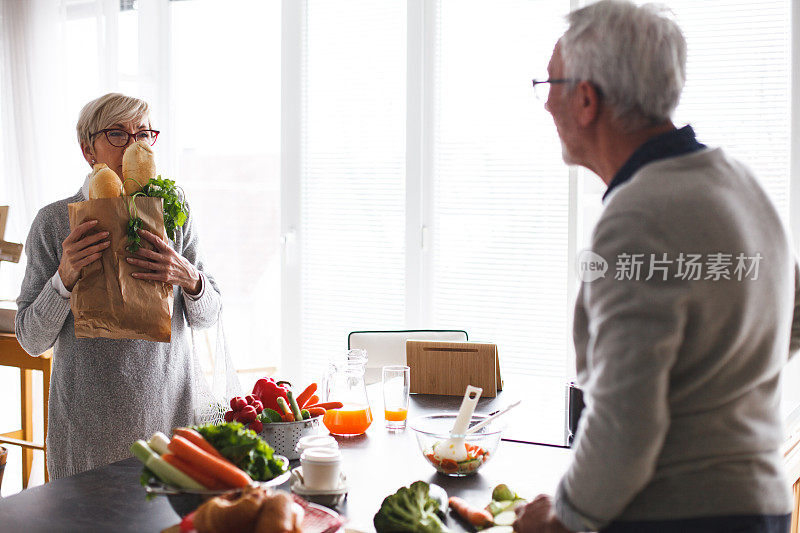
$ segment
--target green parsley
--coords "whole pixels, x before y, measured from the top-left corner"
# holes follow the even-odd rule
[[[175,185],[174,181],[159,176],[151,179],[139,191],[133,194],[129,203],[129,210],[130,218],[127,228],[127,234],[129,241],[128,251],[135,253],[141,247],[141,238],[137,232],[143,227],[143,221],[138,216],[138,211],[135,204],[136,196],[158,197],[163,199],[164,223],[167,236],[174,241],[175,237],[175,229],[184,225],[188,216],[186,209],[183,191]]]

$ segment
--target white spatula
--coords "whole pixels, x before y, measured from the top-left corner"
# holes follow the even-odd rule
[[[435,447],[434,454],[438,459],[450,459],[457,462],[467,460],[467,453],[464,436],[480,397],[483,389],[469,385],[467,388],[457,416],[449,439],[440,443]]]

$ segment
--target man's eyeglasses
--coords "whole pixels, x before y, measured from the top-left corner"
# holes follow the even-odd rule
[[[91,134],[92,137],[100,134],[104,134],[109,143],[116,147],[123,147],[127,145],[132,137],[134,142],[144,140],[150,145],[154,144],[160,132],[156,130],[141,130],[132,134],[126,131],[118,129],[104,129]]]
[[[542,101],[547,101],[549,94],[549,88],[548,84],[566,83],[578,81],[571,78],[552,78],[554,79],[539,80],[535,79],[531,80],[536,98]]]
[[[536,98],[542,101],[547,101],[549,94],[549,86],[546,84],[569,83],[577,83],[580,79],[570,78],[552,78],[554,79],[539,80],[535,79],[531,80]],[[594,83],[590,82],[597,92],[599,96],[603,97],[603,91]]]

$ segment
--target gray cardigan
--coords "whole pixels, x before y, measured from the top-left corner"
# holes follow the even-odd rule
[[[130,444],[141,438],[146,439],[156,431],[168,432],[174,427],[193,423],[199,397],[206,393],[190,336],[190,327],[207,328],[216,321],[221,303],[219,291],[212,277],[205,273],[192,216],[177,232],[173,248],[200,270],[204,278],[203,294],[196,300],[185,298],[180,287],[174,287],[174,299],[171,343],[160,343],[141,340],[79,339],[74,336],[74,323],[69,300],[60,295],[50,282],[58,268],[62,254],[62,242],[70,232],[66,204],[85,200],[81,191],[74,196],[51,204],[40,210],[32,224],[26,244],[27,266],[19,298],[15,326],[17,338],[24,349],[35,356],[54,346],[54,353],[49,406],[49,427],[47,437],[47,468],[52,478],[60,478],[128,457]]]
[[[779,450],[783,437],[779,406],[780,396],[779,376],[791,349],[797,349],[797,295],[795,258],[777,211],[751,172],[719,149],[706,150],[648,164],[610,196],[592,237],[592,250],[609,262],[605,277],[583,283],[576,303],[574,326],[578,378],[586,390],[586,405],[574,446],[574,459],[560,483],[555,502],[558,516],[573,530],[599,528],[613,520],[660,520],[728,515],[781,514],[790,512],[789,484],[785,478]],[[746,258],[761,256],[757,272],[737,271],[739,253]],[[638,282],[625,266],[636,253],[644,261]],[[688,267],[689,254],[699,254],[704,267],[698,280]],[[650,272],[651,253],[669,269]],[[757,261],[745,260],[746,268]]]

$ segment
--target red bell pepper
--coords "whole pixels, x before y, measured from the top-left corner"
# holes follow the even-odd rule
[[[258,398],[259,398],[264,408],[269,408],[274,410],[280,412],[277,401],[279,397],[288,401],[287,394],[288,388],[277,384],[275,382],[272,378],[260,378],[255,384],[252,394]]]

